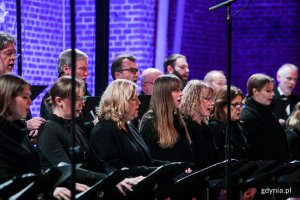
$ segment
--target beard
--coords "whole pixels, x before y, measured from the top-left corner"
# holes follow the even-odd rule
[[[180,75],[175,69],[173,72],[174,76],[175,75],[182,81],[183,85],[184,88],[186,84],[187,84],[188,80],[185,80],[182,75]]]

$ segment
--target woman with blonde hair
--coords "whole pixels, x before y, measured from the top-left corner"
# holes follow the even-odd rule
[[[151,98],[149,111],[144,115],[140,123],[140,132],[145,142],[148,146],[154,159],[179,162],[180,161],[193,161],[192,153],[190,144],[191,142],[184,123],[180,115],[179,110],[182,94],[182,81],[177,77],[173,75],[162,75],[155,80],[153,88],[153,93]]]
[[[289,154],[289,159],[292,160],[300,160],[300,102],[298,103],[297,103],[291,115],[287,120],[286,123],[286,127],[285,131],[287,138]]]
[[[45,169],[52,166],[57,166],[61,161],[70,164],[72,160],[71,157],[70,150],[73,146],[73,133],[75,136],[75,141],[78,148],[79,146],[81,151],[77,153],[75,157],[76,162],[81,163],[81,167],[76,169],[76,181],[86,184],[90,186],[99,181],[107,177],[107,174],[111,173],[115,168],[111,167],[98,157],[90,146],[83,130],[76,124],[75,127],[75,132],[72,132],[72,120],[71,101],[72,79],[68,76],[62,76],[53,85],[50,90],[50,96],[52,104],[53,112],[38,136],[38,146],[43,168]],[[79,117],[83,108],[85,99],[84,95],[85,93],[85,84],[81,81],[75,80],[76,93],[75,106],[75,118]],[[139,178],[125,179],[116,185],[117,188],[121,194],[125,195],[125,190],[132,190],[129,184],[135,184],[141,179]],[[112,192],[117,195],[117,192]]]
[[[209,117],[213,108],[214,102],[214,92],[213,88],[206,83],[202,81],[198,80],[190,80],[187,84],[183,91],[182,102],[181,100],[180,110],[185,122],[190,136],[192,141],[192,148],[196,165],[196,167],[201,169],[217,162],[217,151],[212,137],[209,129],[207,125],[207,120]]]
[[[151,156],[148,148],[141,137],[138,130],[129,122],[138,116],[139,101],[137,91],[137,86],[131,81],[123,79],[117,79],[110,84],[103,93],[99,106],[99,114],[98,112],[99,123],[93,128],[90,143],[99,157],[113,166],[120,169],[124,167],[149,166],[147,167],[163,164],[160,162],[156,162],[151,159]]]

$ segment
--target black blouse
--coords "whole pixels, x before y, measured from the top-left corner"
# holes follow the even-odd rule
[[[53,114],[40,131],[38,138],[38,146],[42,163],[42,167],[45,169],[53,166],[57,166],[61,162],[71,164],[71,158],[70,149],[73,143],[73,138],[71,132],[71,120],[66,120]],[[77,179],[82,182],[86,184],[91,184],[97,181],[106,177],[103,173],[107,173],[111,172],[112,168],[111,168],[96,156],[94,152],[90,148],[88,144],[87,140],[84,134],[80,128],[76,125],[75,132],[76,130],[76,137],[75,135],[77,145],[80,146],[82,151],[76,157],[76,161],[82,163],[82,168],[77,168]]]

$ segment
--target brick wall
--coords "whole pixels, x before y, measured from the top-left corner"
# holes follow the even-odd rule
[[[233,56],[233,83],[245,90],[246,81],[252,73],[261,72],[275,76],[278,67],[286,61],[300,66],[299,50],[300,46],[300,2],[296,0],[262,0],[252,2],[247,9],[233,18]],[[57,78],[56,64],[59,53],[63,50],[70,47],[70,16],[69,1],[65,0],[40,1],[36,0],[22,0],[23,76],[33,84],[40,85],[44,84],[50,86]],[[226,10],[222,8],[214,12],[208,12],[208,7],[221,2],[217,0],[206,1],[198,0],[186,0],[181,53],[187,56],[190,66],[191,78],[202,78],[210,69],[217,69],[226,70]],[[122,53],[133,53],[137,58],[137,62],[140,69],[154,66],[156,25],[157,0],[110,0],[110,17],[109,66],[113,58]],[[90,91],[94,94],[94,82],[95,22],[94,16],[95,10],[95,0],[76,0],[76,33],[77,41],[76,46],[88,54],[89,60],[90,79],[88,81]],[[170,5],[167,50],[166,55],[172,53],[174,30],[174,18],[176,10],[176,0],[170,0]],[[9,12],[5,23],[6,31],[16,35],[16,11],[15,2],[4,1]],[[43,94],[33,102],[31,109],[34,116],[38,116],[40,101]],[[232,13],[245,4],[247,0],[235,1],[232,7]]]
[[[130,53],[136,56],[138,68],[142,70],[149,67],[153,67],[154,63],[155,49],[155,44],[156,15],[157,5],[156,0],[110,0],[110,20],[109,47],[109,68],[114,58],[120,54],[125,53]],[[112,81],[111,73],[109,69],[109,82]],[[138,85],[140,85],[140,80],[138,80]]]
[[[22,43],[23,65],[23,77],[28,80],[31,84],[38,85],[48,85],[49,87],[38,97],[34,100],[31,109],[33,116],[38,116],[41,99],[44,94],[50,87],[57,78],[57,60],[60,52],[71,47],[70,38],[70,11],[69,1],[54,0],[50,1],[26,0],[21,0],[22,14]],[[76,47],[86,52],[89,57],[89,63],[90,77],[88,81],[89,90],[93,93],[94,87],[94,60],[95,44],[94,46],[95,36],[95,19],[94,15],[95,11],[95,7],[94,0],[86,0],[84,1],[76,0],[76,33],[77,38]],[[6,19],[7,31],[16,36],[16,7],[15,2],[10,2],[6,2],[6,7],[9,13]],[[15,70],[15,75],[17,71]]]
[[[259,72],[266,73],[271,76],[275,77],[277,69],[284,63],[288,62],[293,63],[300,67],[300,58],[299,54],[300,42],[300,28],[299,24],[300,20],[300,2],[296,0],[269,0],[267,1],[252,1],[248,8],[233,18],[232,46],[232,82],[245,91],[246,87],[246,81],[251,74]],[[198,78],[202,79],[205,74],[213,68],[217,69],[226,70],[226,50],[227,46],[226,19],[226,12],[225,8],[221,8],[213,12],[208,12],[208,8],[221,2],[217,1],[186,0],[183,37],[182,44],[182,54],[187,55],[190,66],[191,78]],[[247,0],[235,1],[232,7],[232,14],[234,13],[245,4]],[[172,43],[173,38],[169,37],[168,44]],[[295,92],[300,93],[298,86]]]

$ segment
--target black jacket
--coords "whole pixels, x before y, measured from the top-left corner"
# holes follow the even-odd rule
[[[269,108],[257,102],[250,97],[246,100],[244,109],[241,114],[241,123],[242,127],[246,130],[247,134],[247,140],[249,147],[249,155],[251,160],[275,160],[286,161],[288,158],[287,139],[283,127],[279,123]]]
[[[300,160],[300,132],[294,129],[289,128],[285,130],[287,138],[289,154],[289,159],[292,160]]]
[[[41,173],[41,170],[38,153],[34,146],[32,146],[27,133],[22,129],[25,128],[24,124],[20,121],[12,122],[8,121],[2,117],[0,117],[0,175],[0,179],[3,180],[11,177],[17,175],[21,175],[25,173]]]
[[[240,125],[239,122],[231,122],[231,130],[230,134],[231,134],[230,146],[231,158],[237,159],[240,160],[247,159],[249,158],[248,151],[248,145],[246,139],[246,134],[245,132]],[[209,121],[209,127],[214,141],[218,150],[218,160],[221,161],[225,160],[225,149],[226,133],[227,125],[217,120],[213,119]]]
[[[207,125],[206,124],[202,122],[201,125],[195,121],[190,118],[186,118],[188,119],[185,119],[186,126],[192,141],[192,148],[196,165],[197,168],[201,169],[209,166],[218,162],[217,155],[217,150],[209,129]]]
[[[289,96],[288,97],[284,97],[280,96],[278,89],[279,88],[275,88],[274,91],[275,95],[273,98],[272,102],[272,106],[273,112],[277,120],[279,119],[283,119],[285,120],[289,117],[287,113],[286,112],[286,108],[289,104],[290,106],[290,112],[291,114],[295,106],[300,100],[300,98],[296,95],[293,93]]]
[[[92,147],[95,151],[98,156],[105,161],[111,165],[119,169],[124,168],[122,167],[134,168],[137,166],[145,166],[149,167],[156,166],[162,164],[162,163],[152,160],[149,149],[139,134],[136,128],[132,125],[128,123],[128,127],[129,133],[123,130],[118,127],[117,123],[111,120],[101,119],[98,124],[96,124],[92,131],[92,134],[90,139],[90,143]]]

